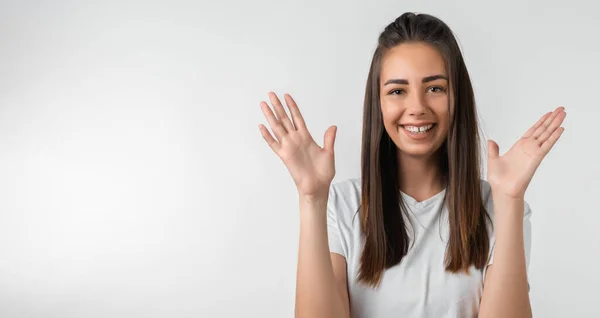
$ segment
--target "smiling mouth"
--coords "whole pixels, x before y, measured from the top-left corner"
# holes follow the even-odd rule
[[[426,125],[419,126],[405,125],[400,125],[402,128],[409,132],[413,134],[425,134],[436,126],[436,124],[430,124]]]

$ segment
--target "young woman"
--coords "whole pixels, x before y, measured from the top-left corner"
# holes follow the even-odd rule
[[[291,116],[290,120],[276,95],[269,93],[275,115],[267,103],[261,101],[261,107],[276,138],[263,125],[259,126],[262,136],[287,167],[298,189],[301,218],[296,297],[296,318],[393,317],[528,317],[532,316],[528,292],[527,266],[530,253],[530,209],[524,200],[525,191],[537,168],[564,131],[561,125],[566,115],[562,106],[544,115],[501,157],[497,143],[488,140],[487,182],[480,179],[479,140],[473,89],[462,55],[452,32],[445,23],[430,15],[406,13],[387,26],[380,36],[367,80],[363,117],[361,177],[331,184],[335,173],[334,156],[335,125],[325,132],[324,147],[319,147],[307,131],[303,117],[291,96],[284,95]]]

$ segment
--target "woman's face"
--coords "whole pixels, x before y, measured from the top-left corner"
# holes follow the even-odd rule
[[[449,83],[444,61],[440,53],[430,45],[423,43],[405,43],[392,48],[383,59],[380,82],[380,101],[384,125],[387,132],[402,154],[414,157],[428,157],[434,154],[446,139],[450,124],[448,113],[454,111],[453,94]],[[448,98],[450,98],[450,109],[448,109]]]

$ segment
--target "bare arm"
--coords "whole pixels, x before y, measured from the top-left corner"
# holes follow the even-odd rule
[[[340,296],[342,301],[342,305],[345,313],[344,317],[350,317],[350,311],[349,294],[347,282],[347,264],[346,260],[342,255],[334,253],[330,253],[333,267],[334,275],[336,279],[337,290]]]
[[[526,266],[523,225],[524,200],[502,197],[494,197],[494,208],[496,217],[495,226],[496,243],[494,253],[494,263],[488,267],[484,285],[479,317],[483,318],[500,317],[532,317],[532,313],[529,299]]]
[[[326,218],[327,198],[311,199],[300,197],[300,212],[301,218],[296,290],[295,318],[350,318],[346,282],[346,262],[343,256],[329,252],[327,232],[327,222]]]
[[[270,133],[264,125],[259,125],[260,132],[269,146],[281,159],[290,173],[298,189],[300,210],[300,234],[298,258],[295,317],[300,318],[349,318],[348,298],[346,290],[342,291],[345,286],[345,259],[343,266],[337,256],[332,258],[329,249],[327,227],[327,205],[330,187],[335,173],[334,144],[337,129],[334,125],[327,129],[324,138],[323,147],[317,145],[307,128],[298,106],[289,94],[284,95],[286,103],[290,111],[291,119],[286,113],[281,101],[274,93],[270,91],[269,96],[273,109],[264,101],[259,104],[275,136]],[[340,284],[343,279],[344,287]]]
[[[557,107],[553,112],[549,112],[542,116],[504,155],[500,156],[499,147],[493,140],[488,140],[488,180],[491,186],[494,205],[496,243],[494,253],[494,264],[489,266],[485,280],[479,316],[484,318],[497,317],[532,317],[528,291],[523,223],[524,213],[524,194],[538,167],[544,158],[560,137],[564,130],[561,125],[566,115],[563,107]]]

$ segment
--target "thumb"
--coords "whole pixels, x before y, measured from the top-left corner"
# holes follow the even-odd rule
[[[331,126],[326,130],[324,138],[324,149],[333,152],[334,148],[334,144],[337,130],[337,126]]]
[[[498,144],[494,141],[490,139],[489,141],[488,139],[488,158],[497,158],[499,155],[499,148]]]

